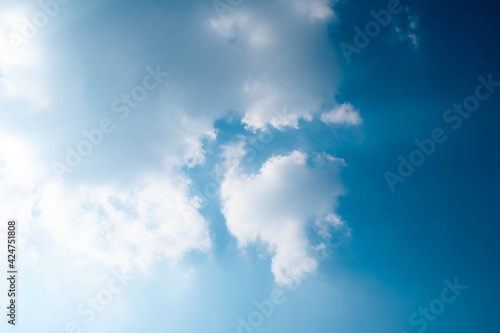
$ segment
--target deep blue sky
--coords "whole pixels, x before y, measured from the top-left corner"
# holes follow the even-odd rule
[[[440,292],[442,277],[456,277],[470,288],[429,328],[429,332],[484,332],[496,329],[498,289],[494,287],[499,272],[498,251],[498,189],[499,143],[496,127],[500,118],[499,110],[500,96],[493,95],[456,131],[448,130],[449,140],[438,147],[435,153],[403,184],[398,184],[395,194],[389,191],[382,175],[387,170],[395,170],[399,154],[407,157],[414,148],[413,140],[428,137],[434,128],[443,126],[442,116],[445,110],[472,93],[477,84],[477,75],[500,77],[498,66],[498,8],[494,2],[435,2],[415,1],[420,22],[420,43],[417,53],[398,48],[390,48],[381,40],[374,41],[346,70],[348,83],[343,93],[360,102],[359,107],[365,110],[364,143],[354,149],[344,146],[341,152],[351,166],[342,173],[350,195],[341,201],[340,211],[355,229],[352,245],[351,259],[348,263],[353,269],[374,275],[408,301],[407,306],[425,305]],[[369,8],[372,4],[358,4],[362,8]],[[360,73],[359,66],[370,68]],[[334,31],[333,36],[345,35]]]

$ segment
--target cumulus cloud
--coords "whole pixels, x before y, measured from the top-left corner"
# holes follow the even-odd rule
[[[186,196],[188,183],[186,179],[181,178],[174,182],[160,176],[141,179],[140,184],[129,188],[123,188],[116,186],[81,186],[76,189],[69,189],[58,183],[46,183],[41,190],[39,203],[36,207],[38,212],[36,219],[38,224],[49,231],[55,243],[63,247],[75,257],[83,261],[96,262],[126,270],[133,268],[148,269],[155,261],[166,258],[172,262],[178,262],[188,252],[198,250],[206,253],[210,251],[211,245],[208,228],[208,223],[198,212],[199,205],[198,198]]]
[[[172,263],[178,262],[186,254],[192,251],[210,252],[211,244],[207,220],[198,212],[200,203],[198,198],[188,195],[190,182],[183,174],[151,174],[139,178],[130,186],[122,186],[117,184],[97,185],[80,185],[76,187],[60,182],[54,181],[50,174],[44,172],[35,156],[36,145],[1,130],[0,141],[0,185],[3,189],[0,198],[3,208],[0,216],[3,220],[14,217],[21,221],[23,239],[29,245],[34,238],[33,230],[45,233],[56,244],[56,248],[70,254],[75,261],[82,263],[101,264],[105,266],[125,270],[137,268],[147,270],[155,261],[166,259]]]
[[[354,108],[350,103],[344,103],[327,112],[323,113],[320,118],[322,122],[328,125],[344,125],[348,126],[359,125],[362,121],[359,111]]]
[[[236,238],[240,247],[245,247],[249,244],[263,242],[272,256],[272,271],[278,284],[290,285],[303,279],[306,274],[314,271],[319,263],[313,255],[314,248],[326,246],[323,242],[314,245],[307,237],[308,228],[313,227],[323,239],[329,238],[331,229],[348,231],[346,225],[335,212],[338,197],[342,194],[343,190],[339,177],[340,168],[344,165],[344,161],[326,154],[317,154],[311,157],[299,151],[294,151],[287,155],[273,157],[267,160],[256,174],[247,174],[241,171],[240,162],[245,153],[244,145],[240,143],[227,147],[224,154],[226,171],[221,187],[222,209],[229,230]]]
[[[31,248],[36,245],[37,234],[42,234],[53,242],[42,245],[61,250],[74,258],[76,262],[101,264],[122,269],[139,268],[146,270],[156,261],[164,259],[175,263],[192,250],[210,254],[211,246],[208,222],[198,211],[200,204],[197,198],[190,195],[190,181],[183,171],[183,167],[190,167],[204,162],[203,141],[216,138],[213,127],[214,116],[200,117],[191,108],[187,111],[171,97],[168,104],[156,103],[149,110],[145,107],[133,111],[142,112],[141,116],[121,122],[111,111],[109,106],[117,94],[129,92],[130,88],[142,82],[144,67],[139,58],[138,78],[131,74],[128,65],[119,72],[128,78],[115,77],[96,88],[95,81],[96,63],[82,61],[90,55],[84,51],[86,40],[81,37],[75,45],[71,29],[60,30],[47,48],[47,36],[38,35],[15,49],[9,38],[15,33],[22,37],[30,10],[2,5],[0,28],[0,103],[2,126],[0,130],[0,204],[4,208],[0,214],[3,220],[15,217],[21,222],[23,243]],[[66,145],[74,147],[83,138],[81,130],[95,128],[103,117],[110,117],[118,130],[105,138],[65,182],[57,182],[50,167],[52,159],[63,162]],[[47,107],[49,99],[51,108],[44,114],[26,115],[26,102],[35,102],[32,109],[39,111]],[[56,96],[43,91],[46,86],[50,92],[65,92]],[[117,82],[126,82],[125,88],[116,89]],[[156,157],[152,159],[142,152],[152,151]],[[56,30],[61,26],[55,22],[49,28]],[[131,140],[137,145],[132,153]],[[70,16],[75,14],[69,12],[75,7],[67,7]],[[104,162],[105,168],[94,166]],[[154,92],[161,97],[161,88]],[[104,56],[98,60],[107,62]],[[120,154],[126,155],[127,159],[122,159]],[[68,50],[76,50],[74,55]]]
[[[310,121],[324,103],[332,102],[337,89],[338,76],[335,72],[335,61],[328,56],[328,52],[316,54],[312,60],[310,50],[324,49],[329,48],[325,25],[314,24],[310,21],[327,21],[335,16],[329,1],[316,1],[278,1],[273,4],[272,10],[264,11],[249,3],[245,3],[231,11],[222,17],[214,15],[210,21],[211,31],[228,42],[234,49],[230,51],[239,57],[238,67],[233,69],[237,75],[233,86],[241,90],[235,94],[241,98],[234,108],[243,115],[243,122],[249,130],[254,131],[272,127],[282,130],[289,128],[298,128],[301,120]],[[304,16],[308,19],[299,19]]]
[[[268,11],[249,2],[237,8],[221,21],[212,13],[184,8],[172,3],[152,4],[118,12],[110,6],[102,6],[92,20],[87,20],[80,7],[66,6],[67,15],[76,19],[65,26],[54,21],[50,28],[53,33],[31,40],[20,56],[11,52],[7,34],[14,29],[10,19],[0,20],[0,45],[3,51],[0,56],[0,109],[13,111],[0,114],[3,126],[15,128],[16,135],[8,135],[4,141],[0,185],[6,189],[0,197],[4,218],[15,216],[45,232],[55,244],[83,262],[93,261],[123,267],[139,266],[145,269],[161,258],[176,261],[190,251],[210,252],[208,222],[198,213],[199,201],[188,194],[190,182],[183,170],[203,163],[205,158],[204,141],[216,138],[212,123],[232,110],[239,112],[247,129],[253,131],[271,126],[281,129],[299,127],[301,121],[311,121],[322,105],[334,99],[340,79],[336,60],[333,55],[325,24],[317,24],[310,21],[326,22],[332,18],[331,6],[325,1],[307,1],[304,20],[297,19],[289,2],[276,1]],[[258,205],[267,205],[273,222],[285,225],[292,241],[288,246],[284,239],[273,239],[273,231],[262,224],[248,227],[274,252],[273,270],[279,282],[285,284],[313,270],[315,263],[309,252],[315,246],[303,235],[309,218],[315,219],[313,225],[321,236],[327,237],[329,228],[343,225],[333,211],[340,188],[337,169],[342,162],[325,155],[315,158],[314,167],[307,166],[308,155],[295,153],[270,159],[257,175],[246,175],[229,167],[224,188],[225,212],[232,229],[243,244],[251,242],[237,231],[248,222],[265,216],[250,215],[239,224],[233,215],[235,208],[250,212]],[[110,117],[116,127],[70,177],[68,184],[54,182],[48,169],[52,160],[64,161],[65,146],[74,147],[83,138],[81,130],[95,128],[102,117]],[[145,66],[157,64],[173,74],[122,122],[109,108],[114,99],[142,82]],[[248,207],[230,204],[237,196],[268,195],[263,186],[261,194],[253,183],[260,184],[275,175],[277,179],[269,192],[280,194],[292,187],[294,191],[282,197],[273,211],[270,203],[247,201]],[[50,104],[50,112],[27,121],[24,103],[34,99],[39,110]],[[283,182],[280,172],[288,170],[298,178],[290,183]],[[230,191],[233,183],[241,183],[246,192]],[[312,259],[308,268],[299,269],[297,265],[307,259]],[[313,206],[299,209],[303,200]],[[134,26],[138,21],[155,23]],[[38,151],[43,153],[41,159],[35,156]],[[285,222],[278,211],[288,218]]]
[[[183,111],[178,109],[176,112],[170,110],[164,113],[161,125],[165,131],[165,135],[170,144],[167,146],[162,146],[165,163],[169,168],[181,168],[185,166],[189,168],[205,163],[205,157],[204,142],[215,140],[217,136],[217,132],[213,127],[212,123],[199,118],[187,117]]]
[[[279,129],[283,129],[287,127],[294,128],[298,128],[299,120],[302,119],[308,121],[312,120],[313,110],[305,108],[301,109],[296,107],[292,109],[287,109],[286,104],[286,97],[282,95],[272,87],[261,82],[257,82],[245,85],[245,91],[248,95],[250,102],[242,120],[248,129],[254,131],[258,129],[263,130],[269,125]]]

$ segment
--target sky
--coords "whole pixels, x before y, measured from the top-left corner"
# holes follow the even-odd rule
[[[328,333],[492,332],[497,329],[499,289],[498,202],[500,137],[498,133],[500,93],[498,5],[492,1],[467,2],[331,0],[236,0],[202,1],[59,0],[23,1],[4,0],[0,4],[0,215],[0,248],[7,249],[7,220],[18,220],[18,286],[16,326],[8,324],[5,307],[1,332],[78,333],[186,332],[249,333],[257,332]],[[8,285],[4,278],[1,301],[6,305]],[[6,275],[8,252],[4,252],[0,266]]]

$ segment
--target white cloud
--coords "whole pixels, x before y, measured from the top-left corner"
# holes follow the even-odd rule
[[[43,241],[43,245],[66,253],[77,262],[99,264],[125,269],[136,267],[147,269],[156,261],[163,259],[175,263],[192,250],[210,253],[211,245],[207,220],[198,212],[199,200],[189,194],[190,182],[181,168],[193,166],[204,161],[203,141],[215,138],[211,119],[199,118],[175,107],[160,107],[157,116],[146,119],[147,129],[142,139],[151,133],[159,134],[158,149],[145,139],[139,150],[154,149],[160,163],[141,163],[132,157],[130,163],[115,159],[99,174],[86,175],[80,168],[71,175],[77,175],[66,183],[54,182],[48,159],[52,156],[64,162],[64,147],[82,139],[82,126],[94,126],[103,116],[113,118],[115,127],[128,125],[124,120],[121,124],[107,107],[115,96],[107,90],[101,102],[89,99],[90,84],[81,89],[82,73],[92,73],[91,64],[84,68],[83,53],[76,52],[77,58],[68,55],[73,46],[61,48],[58,53],[54,48],[41,47],[47,40],[40,37],[30,39],[16,51],[8,38],[13,32],[22,36],[28,11],[2,6],[0,25],[0,98],[1,118],[4,127],[16,127],[15,134],[0,127],[0,206],[4,207],[0,213],[1,220],[14,217],[19,219],[22,230],[21,236],[31,253],[36,253],[36,240],[41,233],[53,242]],[[105,137],[105,145],[98,146],[83,164],[90,165],[102,155],[110,156],[116,151],[126,151],[128,142],[122,139],[125,134],[129,140],[139,131],[117,132]],[[27,123],[24,108],[25,102],[34,102],[36,110],[47,106],[49,99],[44,89],[50,86],[50,90],[63,92],[54,103],[50,113],[43,117],[32,115],[36,120]],[[129,169],[123,174],[107,181],[95,180],[113,173],[116,168]],[[81,107],[89,122],[81,122],[80,106],[93,103],[93,108]],[[68,92],[76,89],[81,93],[82,101],[68,96]],[[32,131],[32,124],[39,121],[42,125],[36,126],[36,135]],[[54,37],[49,45],[59,45]],[[78,178],[82,173],[85,185]],[[58,63],[62,58],[69,63]],[[66,97],[70,104],[63,104]],[[112,91],[114,87],[104,86]]]
[[[295,8],[300,14],[308,16],[311,22],[327,22],[332,20],[336,18],[336,14],[332,7],[331,1],[327,0],[317,0],[313,1],[309,0],[296,0],[292,2]],[[334,5],[337,1],[336,0],[332,2]]]
[[[53,181],[50,174],[44,173],[42,164],[37,159],[35,153],[37,149],[34,143],[23,140],[5,131],[1,131],[0,140],[0,203],[3,208],[0,214],[0,219],[18,218],[22,229],[22,237],[27,246],[32,246],[37,233],[46,233],[57,249],[68,253],[77,263],[99,264],[124,270],[136,268],[147,270],[155,261],[166,259],[172,263],[177,263],[186,254],[192,251],[211,252],[211,243],[207,221],[198,211],[200,204],[199,199],[189,195],[189,180],[180,173],[162,173],[139,177],[129,186],[122,186],[117,184],[74,186],[65,183]]]
[[[250,85],[248,83],[245,88],[249,103],[242,121],[249,130],[265,129],[269,124],[278,129],[282,129],[286,127],[297,128],[301,119],[308,121],[312,120],[313,110],[305,108],[302,109],[296,108],[289,110],[286,107],[287,99],[270,85],[260,82],[256,82]]]
[[[179,109],[174,110],[167,110],[163,115],[162,127],[165,132],[166,139],[170,145],[163,146],[165,163],[168,168],[182,168],[183,166],[192,167],[205,163],[205,151],[203,147],[203,142],[208,141],[215,140],[217,135],[212,123],[203,118],[188,117],[184,111]]]
[[[175,261],[193,249],[206,252],[210,249],[207,221],[198,213],[198,201],[188,194],[189,181],[181,170],[204,162],[203,140],[215,139],[213,122],[233,109],[240,112],[248,129],[255,130],[272,126],[278,128],[298,128],[300,120],[310,121],[321,104],[329,101],[336,93],[339,77],[335,60],[327,50],[331,47],[324,25],[312,24],[308,19],[327,20],[331,13],[323,1],[310,2],[304,20],[296,20],[289,11],[255,12],[251,4],[238,8],[223,21],[212,21],[212,34],[198,23],[207,21],[207,17],[191,13],[165,13],[169,15],[185,15],[186,28],[177,29],[178,20],[164,18],[144,27],[142,34],[127,34],[127,29],[114,29],[129,18],[125,12],[117,16],[103,15],[114,8],[103,6],[103,14],[91,24],[82,19],[78,7],[67,7],[69,16],[78,17],[78,29],[71,25],[62,30],[54,21],[53,33],[29,42],[20,56],[5,50],[0,54],[1,64],[0,90],[2,111],[14,103],[13,111],[2,113],[2,123],[15,126],[19,137],[8,135],[0,167],[4,176],[0,184],[6,190],[0,196],[4,217],[14,216],[50,236],[56,246],[67,251],[83,262],[95,261],[107,265],[147,267],[160,258]],[[43,152],[43,158],[64,160],[66,144],[74,147],[82,138],[82,128],[91,129],[103,117],[109,117],[117,127],[71,176],[71,184],[54,183],[43,169],[51,163],[37,158],[34,152]],[[161,67],[173,74],[130,118],[121,122],[108,108],[115,97],[130,90],[144,74],[142,68],[158,55],[162,57]],[[296,255],[287,262],[282,241],[270,242],[271,246],[280,245],[273,267],[283,283],[290,279],[293,264],[308,256],[309,244],[299,233],[309,211],[301,213],[289,230],[296,238]],[[317,180],[302,161],[299,152],[270,160],[257,180],[267,177],[273,169],[295,165],[298,176],[307,174],[313,182]],[[34,100],[40,108],[51,102],[50,113],[25,124],[24,102]],[[317,229],[336,224],[329,206],[317,221]],[[164,35],[164,49],[157,49],[145,36],[153,36],[159,31],[176,31]],[[11,45],[6,38],[11,20],[0,21],[2,51]],[[145,20],[151,18],[152,8],[137,7],[136,16]],[[126,36],[127,44],[115,44]],[[220,43],[221,35],[232,43]],[[245,176],[233,172],[234,179]],[[282,185],[276,184],[275,192],[279,192]],[[322,157],[331,164],[341,164]],[[52,93],[47,98],[44,89]],[[284,203],[276,209],[286,209]],[[314,185],[304,184],[306,190]]]
[[[239,164],[245,153],[242,143],[227,147],[224,157],[226,170],[225,177],[221,185],[222,210],[227,222],[228,229],[237,239],[240,247],[245,247],[251,243],[264,242],[272,256],[272,271],[278,284],[287,285],[300,281],[306,274],[314,271],[318,263],[312,253],[315,248],[325,243],[311,244],[307,236],[307,228],[312,226],[312,221],[316,222],[318,234],[324,238],[329,238],[331,228],[346,230],[346,226],[336,214],[337,199],[343,190],[339,177],[340,168],[344,165],[343,160],[324,154],[318,154],[312,160],[312,166],[308,166],[308,156],[302,152],[294,151],[288,155],[273,157],[263,164],[258,174],[246,174],[241,172]]]
[[[0,57],[0,96],[11,98],[21,97],[33,103],[40,108],[46,107],[49,103],[48,99],[40,82],[40,74],[35,67],[40,65],[41,60],[40,47],[36,42],[24,37],[25,28],[28,21],[26,10],[20,7],[4,8],[0,15]]]
[[[38,199],[37,187],[39,183],[39,179],[43,176],[43,172],[36,163],[36,154],[37,150],[34,144],[25,139],[23,139],[4,129],[0,129],[0,189],[0,204],[2,208],[0,211],[0,220],[5,221],[8,219],[16,218],[22,221],[22,232],[20,238],[24,239],[30,236],[32,230],[29,226],[32,222],[32,217],[35,212],[35,206]],[[5,235],[1,231],[0,235]]]
[[[20,8],[12,8],[4,10],[0,15],[0,46],[2,50],[0,54],[0,73],[5,74],[9,72],[13,66],[25,66],[33,63],[35,56],[27,47],[22,47],[16,48],[13,38],[14,35],[22,36],[24,24],[26,21],[26,13]]]
[[[179,177],[172,181],[172,175],[146,177],[140,180],[140,184],[129,188],[114,186],[81,186],[75,189],[70,189],[59,183],[49,183],[44,185],[40,195],[40,201],[37,206],[39,214],[36,219],[38,224],[49,231],[55,243],[69,251],[74,257],[85,262],[97,262],[125,270],[136,268],[147,270],[155,261],[166,258],[172,262],[178,262],[188,252],[198,250],[206,253],[210,251],[211,245],[208,228],[208,223],[198,212],[199,203],[197,198],[187,196],[188,179]]]
[[[310,17],[311,21],[327,21],[335,18],[335,13],[331,7],[329,6],[328,1],[313,1],[310,5]]]
[[[311,24],[311,21],[328,21],[335,16],[329,1],[319,0],[317,1],[277,1],[273,12],[263,12],[249,3],[238,7],[223,17],[214,16],[210,21],[210,25],[217,36],[226,39],[231,47],[221,49],[230,56],[228,63],[237,63],[239,67],[234,67],[235,79],[233,87],[244,88],[235,92],[234,97],[240,92],[240,101],[234,105],[233,110],[239,111],[243,116],[243,122],[248,130],[254,131],[272,127],[282,130],[289,128],[299,128],[301,120],[310,122],[322,104],[331,103],[336,93],[339,76],[336,70],[335,63],[327,51],[311,58],[311,50],[329,48],[325,25]]]
[[[328,112],[323,113],[320,118],[322,122],[328,125],[357,125],[361,123],[362,119],[360,115],[358,110],[357,110],[349,103],[345,103],[340,105]]]

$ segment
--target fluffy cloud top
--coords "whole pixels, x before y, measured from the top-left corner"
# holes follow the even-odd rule
[[[239,246],[244,247],[251,243],[260,242],[264,243],[272,255],[272,271],[278,284],[287,285],[300,281],[306,274],[315,271],[318,260],[312,255],[315,247],[324,247],[324,243],[312,244],[307,235],[308,227],[315,227],[321,237],[326,238],[330,237],[329,228],[344,229],[345,225],[336,214],[337,199],[343,189],[339,179],[340,168],[345,164],[342,160],[323,153],[312,157],[312,166],[308,166],[308,156],[302,152],[294,151],[288,155],[272,157],[264,163],[257,174],[244,174],[239,167],[240,162],[245,153],[243,144],[228,147],[225,154],[226,170],[225,177],[221,185],[222,210],[227,222],[228,229],[237,238]]]
[[[246,111],[242,121],[246,126],[246,128],[252,131],[261,130],[265,129],[269,125],[279,129],[283,129],[287,127],[294,128],[298,128],[299,120],[302,119],[308,121],[312,120],[313,110],[305,108],[298,108],[288,109],[280,106],[286,105],[286,97],[281,94],[272,87],[257,81],[255,84],[245,86],[245,91],[251,101]]]
[[[349,103],[345,103],[340,105],[328,112],[323,113],[320,118],[325,124],[330,125],[344,125],[348,126],[357,125],[361,123],[362,119],[360,115],[358,110],[357,110]]]
[[[239,67],[234,69],[236,73],[243,73],[233,87],[239,88],[240,101],[234,108],[243,115],[243,122],[248,130],[254,131],[272,127],[282,130],[289,128],[298,128],[301,120],[310,121],[324,103],[331,103],[336,92],[339,75],[335,67],[336,61],[328,54],[328,37],[325,33],[325,25],[313,23],[318,21],[325,22],[334,17],[334,13],[328,1],[277,1],[267,10],[263,12],[260,6],[247,2],[228,10],[222,15],[216,15],[209,21],[210,31],[227,40],[231,47],[228,51],[240,57],[238,61]],[[325,51],[313,55],[310,50],[321,49]]]

